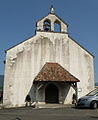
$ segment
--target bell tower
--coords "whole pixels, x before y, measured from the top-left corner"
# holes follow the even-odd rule
[[[67,33],[67,29],[68,25],[59,17],[54,13],[54,9],[52,4],[51,6],[50,11],[48,14],[49,15],[47,15],[40,20],[36,23],[37,27],[36,25],[37,29],[37,31],[50,32],[56,32]],[[59,26],[58,27],[58,31],[55,30],[55,25]]]

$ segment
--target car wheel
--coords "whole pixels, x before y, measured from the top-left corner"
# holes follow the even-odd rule
[[[92,101],[90,106],[92,109],[96,109],[97,107],[97,102],[96,101]]]

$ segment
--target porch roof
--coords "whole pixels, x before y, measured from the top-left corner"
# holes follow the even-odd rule
[[[43,67],[39,73],[36,77],[34,81],[37,82],[42,81],[43,82],[47,82],[51,81],[54,82],[52,81],[57,82],[77,82],[81,81],[78,79],[66,70],[59,64],[57,63],[46,63]]]

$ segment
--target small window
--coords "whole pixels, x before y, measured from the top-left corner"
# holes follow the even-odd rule
[[[50,19],[49,21],[48,19],[44,21],[44,26],[43,27],[44,31],[50,31]]]
[[[61,32],[61,26],[59,21],[55,21],[54,24],[54,32]]]

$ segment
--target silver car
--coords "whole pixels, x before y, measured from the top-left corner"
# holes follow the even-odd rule
[[[98,88],[89,93],[85,96],[80,98],[79,100],[78,98],[77,106],[78,108],[83,107],[89,107],[93,109],[94,109],[98,108]]]

